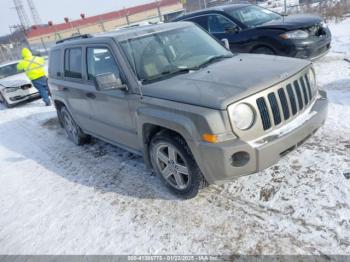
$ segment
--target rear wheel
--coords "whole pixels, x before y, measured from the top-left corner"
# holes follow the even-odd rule
[[[262,46],[263,47],[258,47],[253,50],[252,53],[259,54],[275,55],[275,53],[271,48]]]
[[[191,198],[196,196],[200,188],[206,185],[206,182],[189,149],[184,140],[178,136],[163,132],[156,135],[152,138],[150,149],[151,160],[154,171],[158,174],[169,189],[176,194],[186,198]]]
[[[69,112],[68,112],[67,108],[63,106],[60,111],[60,116],[65,130],[69,139],[73,141],[76,145],[82,145],[90,140],[90,136],[86,135],[76,123]]]

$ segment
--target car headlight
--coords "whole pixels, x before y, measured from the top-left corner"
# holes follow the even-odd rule
[[[7,87],[9,88],[5,88],[5,92],[8,93],[14,92],[18,90],[19,89],[21,88],[19,87]]]
[[[238,128],[238,129],[245,130],[249,129],[254,123],[255,119],[255,113],[252,108],[252,107],[247,104],[243,103],[229,107],[229,112],[231,120],[234,126]]]
[[[316,77],[314,69],[311,68],[308,73],[308,76],[310,83],[311,88],[313,93],[316,93],[317,91],[317,86]]]
[[[305,39],[309,37],[309,33],[303,30],[293,30],[295,31],[291,31],[281,34],[280,36],[284,39]]]

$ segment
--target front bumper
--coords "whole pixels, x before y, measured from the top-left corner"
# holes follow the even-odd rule
[[[287,53],[285,55],[298,58],[305,59],[316,60],[322,57],[328,53],[331,47],[331,34],[329,30],[330,29],[326,29],[325,35],[319,36],[313,36],[305,40],[285,40],[283,44],[283,52]]]
[[[305,45],[295,46],[294,54],[295,53],[294,57],[299,58],[305,59],[316,60],[326,55],[329,51],[331,47],[331,44],[329,39],[329,42],[325,40],[325,43],[318,43],[307,45]]]
[[[40,98],[40,96],[39,92],[35,92],[35,93],[28,94],[26,95],[22,95],[10,96],[8,100],[9,105],[10,104],[14,104],[26,101],[27,100],[38,98]]]
[[[264,137],[265,143],[260,145],[255,143],[248,142],[237,139],[215,144],[204,143],[200,143],[198,149],[201,161],[197,161],[204,175],[208,182],[218,184],[226,182],[238,177],[258,172],[278,162],[283,157],[307,140],[311,136],[324,124],[327,115],[328,101],[325,91],[320,91],[320,96],[309,110],[305,113],[309,115],[301,125],[279,136],[273,135]],[[246,152],[249,156],[248,160],[243,166],[235,166],[233,162],[233,155],[238,152]]]

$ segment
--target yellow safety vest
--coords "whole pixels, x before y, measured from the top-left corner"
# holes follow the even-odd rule
[[[44,68],[45,64],[45,60],[43,58],[34,56],[31,55],[31,52],[26,50],[28,52],[24,52],[24,56],[22,60],[18,63],[17,68],[18,71],[24,71],[29,79],[31,80],[35,80],[40,78],[46,75],[45,69]],[[23,53],[22,51],[22,55],[23,57]]]

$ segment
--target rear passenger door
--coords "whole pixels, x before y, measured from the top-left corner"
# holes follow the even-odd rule
[[[69,47],[64,50],[64,80],[60,86],[60,90],[64,97],[67,103],[68,108],[74,119],[83,130],[91,130],[93,123],[90,116],[91,108],[89,101],[86,96],[87,92],[91,91],[92,87],[87,85],[83,79],[83,74],[82,70],[83,66],[83,51],[81,47]]]
[[[115,144],[128,145],[128,147],[135,148],[139,148],[137,137],[136,130],[133,124],[129,107],[129,101],[132,95],[126,90],[119,89],[97,90],[94,84],[94,78],[98,75],[109,73],[113,73],[118,78],[125,81],[125,80],[111,48],[106,45],[99,45],[97,46],[88,46],[86,49],[86,65],[88,81],[93,88],[90,95],[88,95],[92,109],[91,112],[91,116],[94,123],[92,131],[95,135],[105,139]]]

